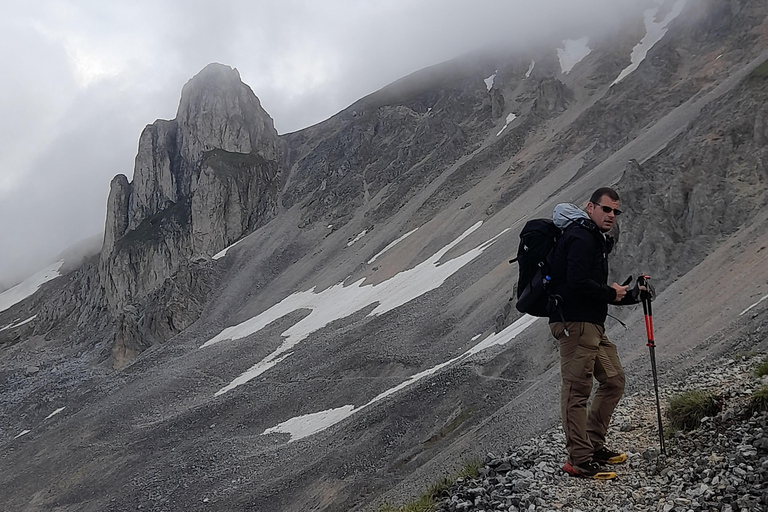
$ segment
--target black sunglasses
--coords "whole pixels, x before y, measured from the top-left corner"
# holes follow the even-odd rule
[[[614,216],[619,216],[623,213],[622,212],[621,210],[598,204],[594,205],[597,206],[601,208],[606,214],[610,214],[612,212],[616,215]]]

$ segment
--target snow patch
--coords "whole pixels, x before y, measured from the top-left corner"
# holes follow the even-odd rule
[[[485,83],[488,91],[490,91],[493,86],[495,77],[496,77],[498,73],[497,69],[494,73],[484,80]]]
[[[357,235],[347,243],[347,247],[351,247],[353,245],[361,239],[367,234],[368,230],[366,229]]]
[[[505,124],[497,134],[497,137],[500,136],[503,131],[507,128],[509,124],[517,118],[517,114],[511,113],[507,116]]]
[[[534,69],[535,65],[535,61],[533,60],[530,61],[529,67],[525,75],[525,78],[529,78],[530,77],[532,72]]]
[[[16,439],[25,435],[31,432],[30,430],[23,430],[23,431],[14,437],[14,439]]]
[[[750,310],[755,307],[763,301],[767,299],[768,299],[768,295],[765,295],[755,303],[750,306],[744,310],[738,315],[741,316],[748,312]]]
[[[3,311],[20,302],[32,295],[45,283],[54,279],[62,275],[59,271],[64,262],[62,260],[42,270],[31,276],[24,281],[0,294],[0,311]]]
[[[13,324],[8,325],[2,328],[0,328],[0,332],[10,329],[14,329],[30,322],[38,316],[36,315],[33,316],[23,321]]]
[[[292,294],[262,313],[244,322],[225,329],[199,347],[205,348],[223,341],[241,339],[259,331],[274,321],[298,310],[311,310],[309,314],[281,334],[284,340],[278,348],[216,393],[216,397],[260,375],[290,355],[292,348],[312,334],[332,322],[349,316],[373,304],[378,304],[367,316],[381,315],[441,286],[445,280],[479,256],[509,229],[503,231],[491,239],[445,263],[439,263],[445,254],[482,226],[481,220],[427,260],[413,268],[399,273],[388,280],[375,285],[364,285],[364,278],[347,286],[343,281],[316,294],[314,287],[309,290]]]
[[[58,414],[64,410],[65,408],[66,407],[63,407],[59,408],[54,411],[45,418],[45,420],[47,420]]]
[[[540,317],[535,317],[525,313],[523,316],[503,330],[496,334],[489,336],[467,351],[460,357],[464,357],[475,354],[494,346],[499,345],[503,345],[511,341],[536,321]]]
[[[244,240],[244,237],[216,254],[212,257],[212,259],[217,260],[222,258],[226,255],[228,251],[236,246]]]
[[[371,264],[386,252],[419,229],[415,228],[389,244],[383,249],[368,261],[367,264]]]
[[[265,430],[262,435],[273,433],[286,433],[291,435],[290,441],[294,441],[316,433],[325,429],[335,424],[352,415],[355,411],[354,405],[347,405],[339,408],[304,415],[293,418]]]
[[[646,30],[646,34],[638,44],[633,48],[630,58],[631,62],[629,66],[623,70],[610,86],[612,86],[618,83],[631,73],[638,68],[638,67],[646,57],[649,50],[658,42],[663,38],[667,31],[667,25],[680,14],[685,5],[687,0],[677,0],[672,9],[665,19],[657,23],[655,19],[660,7],[647,9],[644,13],[644,22]]]
[[[497,334],[488,337],[459,356],[451,359],[414,375],[398,385],[383,392],[359,408],[352,405],[347,405],[340,408],[332,409],[304,415],[293,418],[265,430],[262,435],[273,433],[286,433],[291,436],[289,443],[298,440],[321,431],[347,418],[369,406],[379,401],[452,364],[469,356],[496,345],[506,344],[535,322],[538,318],[526,314],[508,327]],[[472,338],[473,341],[483,335],[479,334]]]
[[[558,48],[557,52],[561,67],[562,74],[568,74],[573,68],[578,63],[591,53],[591,49],[588,45],[589,37],[585,37],[575,40],[563,40],[564,48]]]

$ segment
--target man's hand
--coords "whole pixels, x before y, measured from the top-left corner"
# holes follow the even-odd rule
[[[617,284],[619,283],[614,282],[611,286],[616,292],[616,297],[615,301],[618,302],[622,300],[626,294],[627,292],[628,286],[624,286]]]

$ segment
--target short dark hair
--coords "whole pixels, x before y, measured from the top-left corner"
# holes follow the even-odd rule
[[[608,196],[611,200],[616,201],[620,200],[618,193],[614,189],[607,187],[601,187],[594,192],[590,198],[590,202],[594,204],[598,204],[603,196]]]

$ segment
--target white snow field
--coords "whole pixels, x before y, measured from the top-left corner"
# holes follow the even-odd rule
[[[335,409],[327,410],[300,416],[292,418],[274,427],[265,430],[262,435],[273,433],[288,433],[292,436],[289,442],[306,437],[321,431],[347,418],[359,410],[351,405],[347,405]]]
[[[416,374],[398,385],[378,395],[367,403],[360,407],[349,405],[334,409],[295,417],[265,430],[262,435],[273,433],[285,433],[291,436],[289,442],[295,441],[321,431],[339,422],[369,406],[413,384],[419,380],[440,370],[460,360],[493,346],[506,344],[535,322],[539,318],[525,315],[497,334],[488,337],[459,356]],[[474,341],[479,335],[472,338]]]
[[[62,407],[57,409],[51,413],[45,418],[44,418],[45,420],[49,419],[63,411],[65,408],[66,407]]]
[[[530,77],[532,72],[534,69],[535,65],[535,61],[533,60],[530,61],[529,67],[525,75],[525,78],[529,78]]]
[[[66,407],[62,407],[57,409],[48,415],[43,421],[47,420],[63,411]],[[17,439],[31,432],[31,430],[27,429],[21,432],[14,437],[13,439]]]
[[[497,69],[494,73],[484,80],[485,83],[488,91],[490,91],[493,86],[495,77],[496,77],[498,73]]]
[[[23,321],[14,324],[10,324],[4,327],[0,328],[0,332],[10,329],[14,329],[30,322],[35,319],[38,315],[33,315],[33,316]]]
[[[368,233],[368,229],[364,229],[362,232],[357,235],[347,243],[347,247],[350,247],[360,240]]]
[[[0,311],[3,311],[18,303],[32,295],[45,283],[61,275],[59,270],[65,261],[62,260],[36,273],[17,285],[0,294]]]
[[[644,22],[646,30],[646,34],[643,38],[633,49],[630,57],[631,61],[630,65],[621,72],[611,85],[612,86],[618,83],[635,70],[642,62],[646,57],[649,50],[658,42],[663,38],[667,31],[667,25],[680,14],[687,0],[677,0],[669,14],[661,22],[656,22],[655,18],[659,10],[658,7],[649,9],[644,12]]]
[[[233,248],[243,241],[246,238],[244,237],[225,248],[216,254],[212,257],[213,260],[217,260],[222,258],[226,256],[229,250]]]
[[[763,301],[767,299],[768,299],[768,295],[765,295],[760,299],[756,302],[748,307],[739,314],[739,317],[743,315],[759,304]]]
[[[584,37],[577,40],[563,40],[564,48],[557,48],[558,57],[561,67],[562,74],[568,74],[573,68],[577,64],[593,51],[588,45],[588,37]]]
[[[310,314],[282,333],[283,342],[277,349],[243,373],[214,395],[220,395],[257,377],[289,356],[293,347],[313,333],[334,321],[351,315],[373,304],[378,304],[367,316],[378,316],[398,307],[442,285],[444,281],[464,266],[479,256],[509,229],[503,231],[491,239],[445,263],[439,264],[441,257],[481,227],[482,221],[477,223],[421,264],[397,274],[391,278],[376,285],[364,285],[365,278],[349,285],[342,282],[315,294],[315,287],[306,291],[294,293],[262,313],[244,322],[226,329],[199,347],[206,348],[223,341],[243,338],[259,331],[274,321],[298,310],[311,310]]]
[[[505,124],[501,129],[496,135],[497,137],[500,136],[503,131],[507,128],[509,124],[517,118],[517,114],[511,113],[506,117],[506,121]]]
[[[31,432],[30,430],[24,430],[14,437],[14,439],[18,439],[18,438],[23,436]]]

